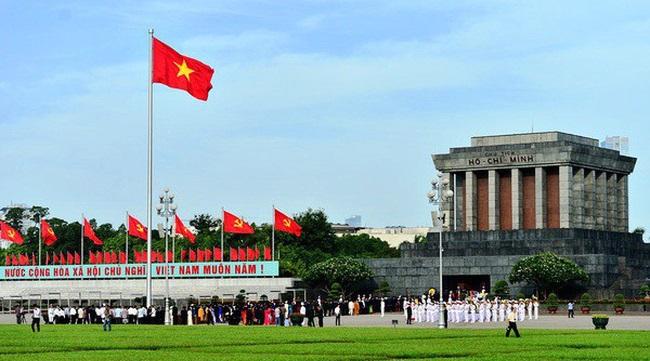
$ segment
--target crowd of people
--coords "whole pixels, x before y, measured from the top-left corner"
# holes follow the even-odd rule
[[[335,317],[335,326],[340,326],[342,316],[353,316],[376,313],[383,318],[387,312],[403,312],[407,324],[418,323],[439,323],[442,305],[445,323],[505,322],[511,319],[511,313],[519,321],[539,319],[539,303],[536,298],[526,299],[501,299],[497,297],[490,298],[485,290],[479,293],[471,291],[466,293],[450,292],[448,299],[441,304],[432,294],[426,294],[416,297],[378,297],[370,295],[359,295],[355,298],[347,300],[342,298],[324,301],[319,297],[311,301],[270,301],[250,302],[242,300],[229,304],[223,303],[195,304],[179,307],[173,305],[170,309],[170,321],[177,325],[222,324],[252,326],[251,325],[324,327],[324,317]],[[104,330],[111,331],[111,324],[163,324],[165,320],[164,310],[157,307],[109,305],[103,304],[83,307],[50,305],[44,313],[34,305],[29,311],[18,305],[15,310],[17,323],[25,323],[25,314],[29,312],[40,322],[41,317],[48,324],[103,324]]]

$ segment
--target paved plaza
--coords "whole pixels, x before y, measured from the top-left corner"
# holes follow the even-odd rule
[[[406,326],[403,313],[388,313],[382,318],[379,314],[352,316],[346,316],[342,317],[342,327],[394,327],[425,328],[438,328],[436,323],[415,323]],[[526,320],[522,322],[518,322],[518,326],[522,330],[534,328],[535,329],[594,329],[590,315],[576,315],[574,319],[570,319],[563,315],[541,315],[538,320]],[[645,313],[637,313],[619,316],[610,315],[610,320],[607,328],[614,330],[650,330],[650,312]],[[450,323],[448,328],[455,329],[505,329],[505,322],[497,322],[481,323],[478,322],[474,323]],[[0,324],[11,324],[15,323],[15,316],[8,314],[0,315]],[[334,327],[334,317],[326,317],[324,320],[324,327]],[[392,325],[393,319],[398,321],[397,327]],[[31,316],[27,315],[27,322],[31,322]],[[202,325],[194,327],[206,327]]]

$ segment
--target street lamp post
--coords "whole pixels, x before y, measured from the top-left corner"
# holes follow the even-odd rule
[[[171,325],[172,323],[170,312],[169,299],[170,295],[169,284],[169,264],[168,249],[169,251],[168,242],[168,237],[171,232],[169,225],[169,219],[175,215],[177,207],[173,202],[174,198],[174,194],[170,192],[169,188],[165,188],[163,192],[159,197],[160,203],[157,207],[157,211],[158,215],[165,218],[164,236],[165,238],[165,286],[166,288],[164,321],[165,325]]]
[[[442,239],[443,225],[445,217],[443,210],[443,204],[454,195],[453,191],[449,188],[449,181],[448,177],[444,177],[443,173],[438,173],[438,176],[432,180],[432,190],[427,195],[430,203],[437,207],[437,217],[439,228],[439,292],[439,317],[438,328],[445,328],[444,311],[443,278],[443,265],[442,258],[443,254]]]

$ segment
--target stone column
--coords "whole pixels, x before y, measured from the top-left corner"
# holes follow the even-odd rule
[[[584,168],[579,168],[573,167],[573,174],[572,191],[570,197],[570,228],[584,228],[584,183],[585,179],[584,172]]]
[[[628,175],[620,175],[617,177],[618,189],[618,205],[617,205],[619,216],[619,231],[624,232],[628,232],[629,228],[628,209]]]
[[[455,212],[456,230],[460,231],[465,229],[465,207],[464,200],[465,188],[464,173],[454,173],[455,184],[454,189],[455,208]]]
[[[499,206],[499,176],[496,170],[489,170],[488,175],[488,210],[489,230],[500,230]]]
[[[584,171],[585,176],[584,179],[584,191],[583,195],[584,203],[584,208],[583,227],[589,229],[595,229],[595,216],[594,212],[595,188],[596,179],[594,170],[586,169]]]
[[[596,171],[596,179],[594,197],[594,206],[595,228],[599,230],[606,230],[606,220],[608,212],[607,209],[607,173],[603,171]]]
[[[511,187],[512,195],[511,193],[512,213],[512,230],[522,229],[522,219],[523,215],[522,204],[522,198],[523,194],[522,189],[522,182],[521,171],[517,168],[513,168],[511,171]]]
[[[475,231],[477,228],[477,218],[476,189],[476,177],[475,173],[471,171],[467,171],[465,174],[465,197],[466,201],[465,218],[466,231]]]
[[[535,210],[536,228],[540,229],[546,227],[547,210],[546,203],[546,173],[543,167],[535,167]]]
[[[571,194],[573,175],[573,171],[571,166],[559,166],[559,206],[560,228],[570,228],[570,224]]]
[[[607,204],[606,227],[606,231],[618,231],[619,227],[620,220],[618,212],[618,199],[617,174],[615,173],[607,173]]]

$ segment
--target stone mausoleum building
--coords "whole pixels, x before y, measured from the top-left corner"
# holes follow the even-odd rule
[[[520,258],[546,251],[550,251],[570,258],[585,268],[591,279],[589,288],[598,295],[608,296],[621,291],[630,295],[650,276],[650,245],[643,242],[640,234],[629,233],[628,216],[628,178],[634,169],[636,158],[621,155],[618,151],[599,147],[599,140],[560,132],[545,132],[510,135],[472,137],[470,147],[451,148],[449,153],[432,155],[435,168],[447,178],[455,196],[443,203],[443,272],[445,292],[458,287],[469,289],[491,288],[497,280],[506,280],[513,264]],[[378,281],[387,280],[394,292],[416,294],[438,286],[438,233],[428,233],[428,242],[401,245],[401,259],[368,260]],[[512,285],[516,292],[519,285]]]

